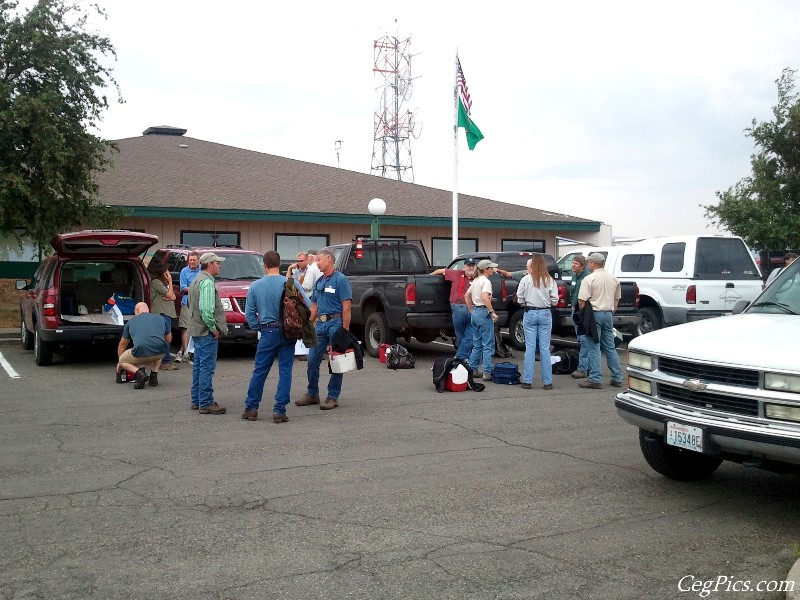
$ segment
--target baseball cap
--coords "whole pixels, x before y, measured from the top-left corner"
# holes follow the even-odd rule
[[[605,262],[605,257],[600,253],[595,252],[590,254],[589,254],[587,258],[588,261],[593,262],[597,264],[604,264]]]
[[[477,268],[482,271],[488,268],[497,268],[498,264],[491,261],[487,259],[483,259],[477,264]]]
[[[213,262],[222,262],[226,259],[218,256],[212,252],[208,252],[200,255],[200,264],[209,264]]]
[[[468,257],[470,258],[466,258],[464,264],[476,264],[476,259],[473,257]]]

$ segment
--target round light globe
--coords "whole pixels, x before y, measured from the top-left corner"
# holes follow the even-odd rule
[[[386,205],[385,201],[379,198],[375,198],[369,201],[368,208],[370,214],[377,216],[385,214],[386,209]]]

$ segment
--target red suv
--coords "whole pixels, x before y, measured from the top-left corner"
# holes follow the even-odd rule
[[[16,282],[16,289],[25,291],[20,300],[20,325],[21,343],[26,350],[34,349],[36,365],[45,366],[52,364],[53,354],[63,346],[80,343],[118,342],[123,329],[103,309],[109,298],[115,294],[132,297],[137,301],[149,301],[149,279],[140,256],[159,241],[157,236],[138,232],[115,230],[88,230],[57,235],[51,242],[56,254],[43,260],[38,267],[31,281],[20,280]],[[122,317],[128,320],[133,314]]]
[[[189,252],[194,251],[201,255],[206,252],[212,252],[225,259],[221,264],[220,272],[215,281],[226,316],[228,332],[220,337],[220,343],[257,344],[257,331],[250,329],[246,322],[245,311],[247,293],[252,282],[264,276],[263,255],[237,246],[200,247],[184,245],[170,245],[155,252],[151,260],[157,263],[166,262],[172,278],[176,299],[176,313],[180,315],[182,294],[180,287],[180,272],[186,265]]]

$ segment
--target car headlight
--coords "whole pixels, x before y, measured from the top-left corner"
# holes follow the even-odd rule
[[[782,405],[770,404],[765,404],[765,415],[767,418],[779,420],[800,422],[800,408]]]
[[[774,373],[765,373],[764,388],[776,391],[800,393],[800,376]]]
[[[221,303],[223,308],[225,312],[230,312],[233,310],[232,305],[230,298],[221,298]]]
[[[634,390],[647,395],[652,395],[652,383],[649,381],[641,379],[632,376],[628,376],[628,385],[631,390]]]
[[[653,361],[652,356],[633,351],[629,351],[628,356],[628,365],[640,369],[652,371],[653,369]]]

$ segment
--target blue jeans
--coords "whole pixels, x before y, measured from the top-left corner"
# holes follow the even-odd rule
[[[162,360],[162,364],[168,364],[171,359],[170,345],[168,342],[166,352]],[[161,315],[164,319],[169,332],[171,333],[172,329],[172,318],[168,315],[163,314]]]
[[[583,373],[588,373],[588,348],[585,342],[586,336],[578,333],[578,328],[579,327],[575,326],[576,337],[580,345],[578,366],[576,370]]]
[[[615,382],[622,382],[623,378],[618,356],[614,345],[613,326],[613,317],[611,311],[595,311],[594,315],[600,342],[595,342],[588,334],[585,338],[588,354],[588,380],[594,383],[602,383],[601,360],[601,350],[605,356],[608,367],[611,372],[611,379]]]
[[[278,377],[273,414],[286,414],[286,407],[290,400],[295,341],[287,339],[277,327],[262,327],[260,339],[257,348],[253,373],[249,384],[245,406],[245,410],[258,409],[262,398],[265,382],[276,356],[278,357]]]
[[[213,378],[216,366],[218,343],[212,334],[204,336],[192,336],[195,347],[192,377],[191,402],[193,406],[197,406],[201,409],[214,403],[213,392]]]
[[[451,304],[452,319],[455,333],[456,358],[469,361],[473,346],[473,328],[471,322],[471,316],[468,307],[464,304]]]
[[[491,358],[494,354],[495,350],[494,322],[487,308],[482,306],[474,307],[471,319],[473,330],[473,347],[470,356],[469,363],[472,370],[476,372],[482,359],[483,374],[491,374],[492,368]]]
[[[310,396],[319,396],[319,388],[320,366],[327,348],[330,344],[334,333],[342,326],[342,322],[341,318],[335,318],[324,322],[317,321],[316,325],[317,345],[310,349],[307,361],[307,367],[308,383],[307,394]],[[327,396],[333,399],[338,399],[341,392],[343,378],[343,374],[339,373],[331,373],[328,385],[328,391]]]
[[[553,382],[550,346],[552,323],[552,315],[549,309],[529,310],[524,313],[523,322],[526,349],[524,359],[522,382],[528,384],[533,382],[537,341],[541,364],[543,384],[549,385]]]

